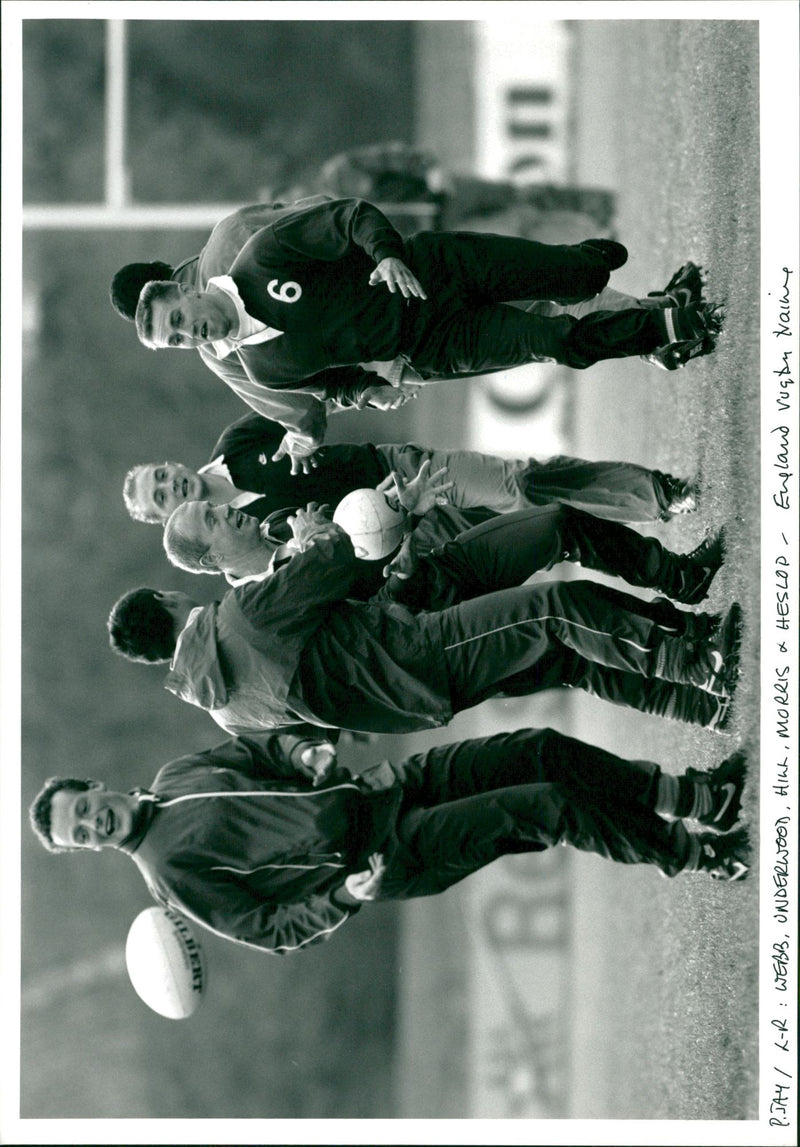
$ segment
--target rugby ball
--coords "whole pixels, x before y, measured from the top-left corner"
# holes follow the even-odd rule
[[[186,920],[176,913],[161,907],[154,906],[143,910],[134,920],[128,932],[125,954],[127,970],[133,987],[142,1000],[153,1010],[166,1018],[175,1019],[187,1018],[195,1011],[206,989],[206,968],[203,950]]]
[[[332,519],[351,537],[357,557],[366,560],[376,560],[388,556],[401,542],[404,531],[405,514],[399,510],[394,510],[388,503],[383,493],[372,488],[356,489],[346,495],[336,508]]]

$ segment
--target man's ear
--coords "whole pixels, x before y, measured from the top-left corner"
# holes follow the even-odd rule
[[[204,569],[211,573],[215,573],[220,572],[220,563],[225,556],[215,551],[209,550],[201,556],[199,563]]]
[[[95,790],[104,790],[106,786],[104,782],[88,778],[86,780],[88,785],[90,789]]]

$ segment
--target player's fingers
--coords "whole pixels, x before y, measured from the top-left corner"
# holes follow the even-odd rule
[[[441,483],[445,478],[448,472],[446,466],[442,466],[436,471],[429,475],[429,481],[432,483]]]

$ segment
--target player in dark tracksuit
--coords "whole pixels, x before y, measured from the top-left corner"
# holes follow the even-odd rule
[[[529,671],[554,648],[566,646],[587,659],[624,671],[702,687],[725,696],[729,691],[725,664],[738,627],[711,639],[691,640],[647,616],[639,599],[585,582],[552,583],[508,589],[478,597],[441,611],[415,615],[397,603],[382,605],[347,600],[359,567],[349,537],[332,523],[328,532],[265,580],[232,589],[222,600],[203,607],[182,592],[133,591],[119,600],[108,621],[112,647],[129,658],[154,662],[171,661],[166,687],[184,700],[201,707],[228,730],[237,733],[289,726],[302,722],[356,731],[401,733],[444,725],[458,712],[502,691],[504,679]]]
[[[450,504],[466,509],[481,507],[500,514],[558,500],[605,518],[625,522],[661,520],[695,507],[692,483],[633,463],[592,461],[560,456],[545,460],[510,460],[470,451],[432,451],[413,445],[330,444],[318,453],[316,467],[307,474],[292,474],[288,458],[272,461],[285,431],[281,425],[252,412],[226,428],[219,438],[206,465],[196,472],[180,463],[147,463],[134,467],[125,478],[124,496],[129,513],[138,520],[163,523],[182,501],[209,498],[217,503],[224,501],[261,519],[287,506],[304,506],[311,501],[335,507],[345,495],[356,488],[375,487],[394,469],[405,479],[412,478],[424,460],[430,459],[432,473],[444,466],[453,485],[448,494]],[[230,484],[225,496],[213,494],[208,479],[222,476]]]
[[[212,280],[207,291],[193,296],[172,285],[166,292],[155,282],[143,289],[137,309],[137,333],[145,346],[189,348],[212,346],[222,358],[234,352],[252,378],[273,389],[297,390],[313,377],[313,386],[325,385],[324,371],[404,355],[423,378],[444,377],[501,369],[535,361],[555,361],[580,369],[606,358],[645,354],[689,336],[678,331],[683,309],[600,311],[578,320],[571,316],[543,317],[500,304],[517,299],[544,299],[567,303],[592,297],[606,285],[611,270],[625,262],[625,249],[609,240],[590,240],[574,246],[549,246],[522,239],[465,233],[420,233],[405,241],[377,208],[361,200],[338,200],[298,212],[257,233],[245,244],[224,280]],[[307,455],[320,444],[318,440],[297,451]],[[342,391],[340,370],[336,377],[337,396]],[[261,325],[251,333],[245,321]]]
[[[713,535],[692,554],[672,554],[657,541],[614,523],[606,523],[568,507],[555,505],[502,515],[460,533],[456,522],[465,515],[446,506],[425,514],[411,536],[415,548],[410,560],[402,560],[403,578],[393,575],[387,584],[382,571],[391,557],[375,562],[359,562],[356,576],[348,591],[350,598],[377,603],[397,601],[413,611],[445,609],[467,599],[522,584],[529,576],[565,559],[621,578],[636,586],[660,590],[676,600],[695,604],[705,596],[723,557],[718,535]],[[693,686],[661,681],[593,662],[558,643],[534,667],[503,683],[503,696],[529,694],[560,686],[576,687],[616,704],[722,731],[729,719],[730,701]],[[665,598],[640,602],[638,609],[659,625],[697,640],[710,635],[718,621],[677,609]],[[261,531],[264,538],[262,573],[273,569],[290,557],[280,558],[278,548],[292,535],[286,521],[289,511],[280,511],[268,518]],[[242,572],[233,555],[204,568],[204,572],[225,571],[231,584],[240,584],[235,575]],[[183,509],[170,524],[165,539],[168,556],[180,566],[171,550],[173,532]],[[618,602],[612,591],[607,605],[612,615]],[[248,574],[256,574],[255,562],[250,552]],[[605,588],[597,583],[596,596],[601,600]],[[441,535],[451,539],[439,545]]]
[[[51,777],[31,805],[31,825],[48,850],[116,849],[132,857],[155,900],[227,939],[275,954],[288,954],[329,939],[365,901],[437,894],[503,855],[541,851],[562,843],[624,864],[649,863],[666,875],[703,872],[716,879],[737,880],[748,873],[744,830],[729,831],[739,813],[744,762],[730,759],[712,772],[669,776],[650,761],[629,761],[551,730],[526,729],[438,747],[396,763],[381,762],[356,777],[337,767],[317,784],[274,735],[238,738],[163,765],[150,788],[124,794],[107,790],[101,783]],[[680,818],[700,813],[699,797],[705,810],[697,819],[713,831],[689,832]]]

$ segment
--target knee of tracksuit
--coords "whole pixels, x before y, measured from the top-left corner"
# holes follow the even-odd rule
[[[566,785],[560,782],[543,782],[539,786],[539,797],[541,814],[537,826],[537,835],[545,847],[554,847],[568,839],[568,834],[576,829],[574,795]]]

